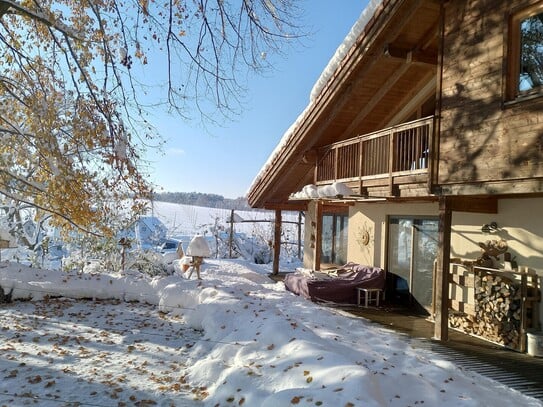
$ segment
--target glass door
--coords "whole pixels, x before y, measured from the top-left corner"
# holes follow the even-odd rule
[[[432,303],[433,267],[437,254],[438,228],[438,218],[421,218],[392,216],[389,218],[388,271],[392,277],[393,295],[396,300],[404,304],[413,306],[420,310],[430,310]]]

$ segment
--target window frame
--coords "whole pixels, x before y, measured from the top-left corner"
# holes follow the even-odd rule
[[[343,244],[347,245],[348,241],[343,241],[341,233],[338,233],[338,226],[341,230],[345,229],[344,233],[348,234],[349,214],[346,212],[340,211],[342,212],[326,212],[322,214],[322,221],[323,227],[321,233],[321,258],[328,258],[328,261],[324,262],[327,264],[333,264],[340,265],[345,263],[347,259],[346,247],[344,247],[345,254],[338,249],[338,244]],[[326,232],[324,228],[325,221],[324,220],[325,217],[331,217],[330,241],[324,238]],[[330,249],[330,254],[325,253],[325,241],[329,243]],[[340,258],[342,254],[345,255],[345,259]]]
[[[539,1],[529,6],[515,10],[510,15],[509,20],[507,64],[506,87],[506,101],[511,102],[519,101],[543,96],[543,85],[528,91],[519,91],[520,74],[521,42],[520,26],[522,21],[530,17],[543,13],[543,1]]]

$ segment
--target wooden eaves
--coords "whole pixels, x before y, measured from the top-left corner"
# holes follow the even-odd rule
[[[291,193],[314,181],[313,176],[316,163],[315,150],[325,145],[386,127],[402,109],[397,106],[411,107],[415,89],[427,89],[422,97],[427,97],[436,91],[434,83],[437,63],[436,39],[439,10],[439,1],[402,0],[383,0],[353,45],[321,91],[306,109],[290,134],[284,136],[286,140],[278,152],[274,154],[253,184],[248,194],[248,202],[252,207],[288,209],[295,204],[288,199]]]

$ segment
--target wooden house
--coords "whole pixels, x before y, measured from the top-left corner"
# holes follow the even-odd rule
[[[362,14],[344,54],[336,56],[315,89],[310,102],[255,179],[247,196],[252,207],[276,210],[276,229],[280,228],[281,210],[302,210],[306,213],[304,267],[320,270],[323,264],[341,264],[348,261],[384,267],[388,274],[387,299],[419,307],[435,318],[435,336],[446,341],[449,325],[517,349],[523,349],[525,330],[539,328],[539,277],[543,269],[543,0],[372,0]],[[481,282],[491,279],[514,287],[504,297],[515,298],[504,316],[489,316],[483,305]],[[311,185],[314,189],[337,183],[347,186],[351,193],[334,196],[324,193],[300,198],[299,192]],[[506,250],[489,257],[482,252],[485,247],[505,244]],[[503,325],[514,324],[515,338],[504,339]],[[510,322],[514,312],[518,322]],[[483,318],[486,331],[480,331]]]

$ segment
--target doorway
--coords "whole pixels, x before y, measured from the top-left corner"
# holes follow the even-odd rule
[[[388,224],[388,252],[387,257],[388,271],[390,278],[389,284],[392,292],[392,297],[401,304],[412,307],[418,312],[429,314],[432,304],[433,270],[438,248],[438,217],[430,217],[390,216]]]

